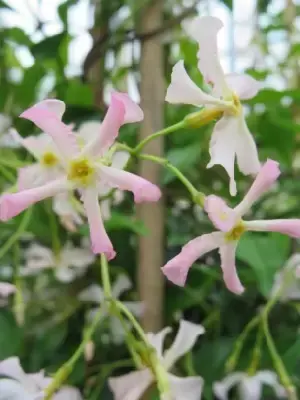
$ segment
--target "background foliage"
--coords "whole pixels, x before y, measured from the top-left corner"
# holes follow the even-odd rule
[[[57,17],[61,22],[61,32],[47,35],[47,23],[34,14],[35,34],[30,34],[21,26],[7,23],[14,12],[14,2],[0,1],[0,83],[1,87],[0,112],[12,117],[14,126],[25,136],[33,133],[31,124],[18,118],[20,112],[43,97],[57,97],[67,103],[66,121],[78,123],[91,119],[102,119],[106,108],[105,99],[106,88],[112,86],[120,90],[133,90],[128,77],[134,81],[133,92],[137,94],[139,85],[139,39],[137,25],[141,1],[123,0],[100,1],[90,5],[94,20],[91,33],[97,32],[98,44],[90,50],[70,46],[73,38],[71,12],[78,4],[78,0],[66,0],[57,7]],[[225,375],[225,363],[239,334],[268,298],[277,271],[281,269],[290,255],[299,250],[297,241],[277,234],[246,234],[239,245],[237,266],[242,280],[247,290],[241,298],[228,292],[222,282],[218,254],[214,252],[202,260],[191,271],[186,288],[178,288],[166,282],[165,325],[175,325],[180,316],[204,325],[208,330],[191,355],[182,360],[180,367],[184,373],[197,373],[205,378],[205,399],[212,399],[211,384]],[[282,176],[279,185],[253,208],[253,217],[278,218],[298,217],[300,213],[299,201],[300,187],[298,176],[300,166],[299,129],[300,114],[299,59],[300,47],[295,36],[296,18],[292,25],[288,23],[286,8],[281,8],[277,13],[271,10],[274,5],[272,1],[258,0],[257,5],[257,29],[251,40],[260,49],[261,59],[250,64],[248,72],[258,79],[268,80],[269,85],[260,92],[256,98],[248,102],[248,124],[256,139],[262,161],[268,157],[278,160],[281,164]],[[68,285],[58,283],[49,271],[40,276],[23,279],[25,316],[25,324],[17,325],[14,299],[9,308],[0,308],[0,360],[18,354],[26,371],[36,371],[44,367],[50,373],[55,371],[74,351],[81,339],[87,306],[80,304],[76,296],[85,287],[99,279],[99,264],[97,260],[84,277]],[[179,131],[167,137],[165,145],[166,157],[185,174],[198,189],[206,193],[214,192],[234,204],[228,193],[227,177],[221,168],[206,169],[211,126],[203,129]],[[167,171],[160,177],[166,196],[165,226],[165,261],[177,254],[182,245],[195,236],[211,231],[211,226],[199,208],[192,204],[184,187]],[[126,368],[113,370],[113,363],[129,359],[125,345],[112,346],[102,325],[94,338],[96,346],[95,358],[89,363],[82,359],[76,366],[68,382],[84,390],[87,400],[111,399],[106,382],[108,375],[124,372]],[[118,254],[111,264],[111,272],[113,277],[124,271],[135,281],[137,267],[136,258],[136,235],[147,235],[147,227],[136,217],[129,194],[120,205],[113,208],[111,219],[107,221],[106,226]],[[0,278],[7,279],[7,265],[17,271],[24,262],[24,251],[32,239],[48,247],[53,245],[49,226],[56,226],[61,244],[70,239],[76,244],[88,231],[85,225],[75,233],[65,231],[55,215],[49,216],[49,204],[45,202],[34,207],[30,221],[20,239],[3,256],[0,248]],[[163,35],[165,62],[165,84],[169,83],[171,70],[177,59],[184,58],[188,71],[197,83],[202,84],[196,65],[196,46],[184,36],[176,18],[193,4],[179,0],[165,1],[165,21],[174,21]],[[295,301],[276,305],[270,320],[271,332],[290,374],[296,377],[299,369],[300,340],[297,332],[299,325],[299,303]],[[15,183],[16,172],[9,162],[29,158],[25,151],[0,148],[0,191]],[[24,214],[0,226],[0,244],[4,247],[27,217]],[[164,104],[165,126],[175,124],[194,108],[185,106],[173,106]],[[251,361],[256,335],[255,329],[250,335],[243,350],[237,369],[247,369]],[[74,73],[68,73],[70,50],[86,53],[82,70]],[[121,141],[133,145],[137,143],[137,126],[125,126],[121,132]],[[282,35],[286,52],[282,60],[274,50],[273,36]],[[265,346],[262,346],[260,369],[272,369],[272,364]],[[251,182],[238,174],[240,190],[236,202]],[[32,56],[31,65],[25,66],[19,49]],[[223,8],[230,17],[233,5],[232,1],[224,0]],[[126,294],[125,299],[138,299],[134,289]],[[91,71],[96,69],[97,81]],[[215,11],[213,2],[210,13]],[[300,5],[294,4],[296,12]]]

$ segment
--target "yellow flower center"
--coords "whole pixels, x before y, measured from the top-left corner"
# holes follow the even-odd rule
[[[241,114],[242,110],[242,106],[239,98],[234,92],[232,97],[233,103],[232,114],[235,116],[237,116]]]
[[[225,237],[227,241],[235,241],[239,239],[245,231],[246,229],[242,221],[240,221],[233,229],[225,234]]]
[[[95,170],[93,166],[91,164],[88,159],[84,158],[79,158],[79,159],[71,161],[69,166],[68,177],[69,180],[72,180],[77,182],[84,186],[85,186],[90,183],[93,178]]]
[[[52,167],[58,163],[58,159],[54,153],[49,151],[50,152],[45,152],[42,156],[40,161],[41,161],[42,164],[47,167]]]

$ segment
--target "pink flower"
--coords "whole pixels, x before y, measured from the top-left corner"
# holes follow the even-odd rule
[[[181,319],[179,330],[173,343],[169,349],[163,352],[163,345],[166,335],[172,330],[168,327],[156,334],[151,333],[147,334],[149,342],[153,347],[163,367],[168,371],[173,367],[177,360],[192,349],[199,335],[203,334],[205,331],[201,325],[197,325]],[[115,400],[139,400],[148,387],[154,382],[155,378],[149,368],[145,368],[141,370],[133,372],[123,376],[109,379],[109,385],[113,393]],[[169,383],[171,397],[165,397],[174,400],[199,400],[201,397],[203,382],[202,377],[191,377],[181,378],[169,373],[167,375]]]
[[[13,284],[6,282],[0,282],[0,297],[2,297],[6,298],[10,295],[14,293],[16,290],[15,284],[14,286]]]
[[[184,246],[179,254],[168,262],[162,269],[163,272],[169,280],[182,287],[185,283],[189,269],[196,260],[206,253],[214,249],[219,248],[224,281],[228,289],[237,294],[242,293],[244,289],[237,275],[235,263],[235,253],[238,242],[242,234],[247,231],[266,231],[279,232],[296,238],[300,238],[300,219],[267,220],[251,221],[245,221],[241,218],[248,212],[252,205],[262,194],[266,192],[277,179],[280,174],[278,163],[269,159],[263,166],[245,197],[234,209],[229,208],[221,198],[212,195],[207,197],[205,203],[205,209],[210,219],[214,225],[219,231],[203,235],[192,240]]]
[[[234,175],[235,157],[241,172],[246,175],[258,173],[260,166],[256,145],[246,123],[240,101],[254,97],[261,88],[261,84],[248,75],[239,75],[235,74],[225,75],[222,69],[218,55],[217,40],[217,34],[224,24],[216,17],[198,17],[184,24],[185,31],[199,43],[198,60],[198,67],[206,82],[213,85],[211,92],[207,93],[201,90],[190,78],[185,70],[183,60],[179,61],[173,68],[171,83],[168,88],[166,98],[169,103],[178,104],[182,103],[200,106],[217,107],[224,112],[223,117],[215,124],[210,143],[210,153],[211,159],[207,167],[209,168],[217,164],[223,165],[230,178],[230,195],[235,195],[237,190]]]
[[[108,151],[114,143],[118,135],[120,127],[125,123],[143,120],[143,111],[126,94],[113,92],[110,106],[96,138],[81,148],[70,127],[63,123],[61,119],[65,109],[65,104],[58,100],[47,100],[39,103],[24,112],[21,116],[34,122],[38,127],[51,136],[59,152],[64,174],[41,186],[30,188],[14,194],[4,194],[0,200],[0,220],[5,221],[17,215],[36,202],[76,189],[79,191],[89,223],[93,253],[105,253],[108,259],[115,257],[115,252],[104,228],[98,199],[98,195],[102,188],[102,184],[115,188],[132,191],[136,202],[149,201],[157,201],[161,194],[159,188],[146,180],[134,174],[115,168],[111,166],[111,156]]]

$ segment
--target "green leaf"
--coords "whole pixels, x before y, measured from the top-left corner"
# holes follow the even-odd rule
[[[60,33],[44,39],[31,47],[31,51],[33,55],[35,58],[44,59],[54,58],[55,59],[57,58],[60,46],[62,46],[65,40],[68,36],[68,32],[64,32]]]
[[[83,83],[78,80],[71,80],[73,81],[69,81],[66,91],[65,96],[65,102],[74,106],[74,105],[79,106],[89,107],[93,105],[93,95],[92,90],[90,86]]]
[[[1,310],[0,315],[0,360],[4,359],[17,354],[20,347],[22,341],[22,337],[21,330],[16,323],[14,318],[12,314],[4,310]]]
[[[11,10],[15,10],[5,2],[2,0],[0,0],[0,8],[10,9]]]
[[[245,262],[251,266],[256,276],[258,285],[262,294],[266,296],[268,295],[272,287],[274,280],[274,276],[279,269],[282,268],[285,262],[288,257],[291,241],[289,237],[276,233],[272,233],[267,236],[256,234],[246,234],[241,239],[237,249],[237,258],[240,260]]]
[[[35,102],[37,98],[37,94],[41,80],[45,76],[46,72],[42,64],[41,63],[37,63],[30,67],[24,70],[24,74],[23,79],[16,87],[15,92],[15,96],[18,100],[20,106],[27,107]]]
[[[8,28],[4,29],[2,33],[5,35],[6,40],[14,42],[21,45],[26,45],[24,46],[30,47],[32,44],[32,42],[28,35],[21,29],[17,27],[13,27],[15,28]]]
[[[197,162],[200,156],[200,149],[197,144],[193,144],[180,148],[171,149],[167,154],[167,159],[183,173],[190,170]],[[164,170],[163,183],[165,184],[169,183],[177,178],[170,171]]]

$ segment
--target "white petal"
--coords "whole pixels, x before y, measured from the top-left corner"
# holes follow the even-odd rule
[[[154,348],[156,351],[159,358],[162,358],[163,354],[163,345],[166,335],[170,333],[173,330],[169,327],[167,327],[155,334],[153,333],[147,333],[147,337],[149,342]]]
[[[101,135],[101,124],[99,121],[91,120],[83,123],[82,123],[77,131],[77,136],[79,140],[79,144],[84,146],[85,145],[90,142],[96,140],[97,136]]]
[[[55,260],[53,252],[49,249],[36,243],[34,243],[26,250],[25,251],[26,267],[29,269],[35,270],[39,270],[49,268],[55,266]]]
[[[12,378],[18,381],[23,384],[28,380],[27,376],[22,367],[21,366],[20,361],[18,357],[11,357],[7,359],[0,362],[0,375],[1,375]]]
[[[173,104],[190,104],[198,106],[209,104],[218,105],[223,104],[219,100],[202,91],[191,79],[187,73],[184,66],[184,63],[181,59],[173,68],[171,78],[171,82],[167,90],[166,101]]]
[[[143,314],[145,308],[142,302],[124,301],[123,304],[133,315],[137,317],[141,317]]]
[[[172,395],[174,400],[199,400],[201,399],[203,384],[203,379],[200,377],[192,377],[180,378],[175,376],[171,374],[168,374],[170,385]]]
[[[114,153],[112,157],[112,167],[119,169],[124,169],[130,157],[130,155],[128,152],[124,151],[118,151]]]
[[[78,389],[72,387],[66,386],[61,389],[60,389],[58,393],[54,395],[52,400],[82,400],[83,398],[80,393]]]
[[[19,191],[28,189],[45,184],[47,182],[47,178],[44,170],[39,163],[35,163],[31,165],[26,167],[20,168],[18,171],[18,179],[17,183],[18,189]]]
[[[277,375],[274,371],[262,370],[264,371],[259,371],[256,375],[257,378],[261,383],[266,384],[270,386],[274,389],[276,396],[280,397],[286,397],[286,391],[284,387],[279,383],[279,380]]]
[[[237,372],[231,374],[227,376],[221,381],[215,382],[213,385],[213,391],[218,400],[228,400],[228,393],[232,387],[236,385],[238,383],[243,379],[244,379],[245,375],[244,373]]]
[[[117,279],[114,283],[112,287],[112,296],[116,298],[118,298],[126,291],[127,291],[132,288],[132,284],[130,280],[127,275],[123,274],[120,274]]]
[[[101,201],[100,205],[101,207],[101,211],[103,220],[106,221],[110,219],[111,217],[111,199],[109,198],[106,199]],[[110,192],[110,189],[109,190]]]
[[[91,252],[90,248],[86,248],[74,247],[71,243],[67,243],[62,250],[61,255],[61,264],[67,266],[73,266],[76,268],[84,268],[93,263],[96,259],[95,255]]]
[[[0,382],[0,400],[34,400],[34,398],[33,394],[28,392],[19,382],[13,380],[7,379],[1,379]]]
[[[236,187],[236,183],[234,177],[234,170],[235,156],[237,144],[237,140],[239,125],[239,121],[237,118],[230,116],[223,116],[215,125],[210,142],[210,147],[209,151],[211,159],[206,168],[210,168],[218,164],[223,166],[227,173],[229,177],[230,181],[230,195],[235,196],[237,191]]]
[[[249,75],[245,74],[236,74],[232,73],[234,74],[227,74],[226,76],[226,80],[230,89],[232,89],[238,96],[241,100],[246,100],[255,97],[258,92],[258,91],[262,89],[262,84],[258,81]]]
[[[184,23],[184,27],[186,31],[193,39],[197,41],[199,45],[198,58],[198,66],[206,82],[214,84],[214,92],[225,98],[231,97],[232,93],[226,82],[224,73],[219,60],[218,52],[217,37],[218,33],[223,26],[223,24],[221,20],[215,17],[208,16],[206,17],[197,17]]]
[[[53,211],[58,215],[62,217],[67,217],[71,218],[72,222],[79,225],[83,223],[82,217],[81,216],[75,207],[74,207],[70,197],[70,194],[66,192],[67,193],[61,193],[53,197]]]
[[[8,296],[16,291],[16,289],[15,285],[12,284],[7,282],[0,282],[0,297],[8,297]]]
[[[204,334],[205,330],[203,326],[189,322],[190,321],[181,320],[178,332],[174,341],[171,347],[165,352],[163,357],[164,359],[164,363],[167,369],[171,368],[175,362],[185,354],[190,351],[195,344],[198,336]]]
[[[244,400],[259,400],[261,399],[262,389],[262,385],[260,381],[258,380],[256,376],[251,376],[253,377],[244,377],[244,379],[240,382],[238,390],[240,395],[240,398]]]
[[[70,267],[58,266],[56,266],[55,271],[55,276],[58,281],[65,283],[69,283],[76,279],[77,275],[77,274],[76,270]]]
[[[145,370],[133,372],[123,376],[115,378],[111,378],[108,380],[110,389],[111,389],[114,395],[114,400],[139,400],[142,395],[149,386],[153,380],[151,373],[147,368]]]
[[[238,117],[239,123],[238,134],[236,137],[237,142],[236,147],[237,163],[240,171],[245,175],[253,174],[253,175],[258,173],[261,167],[259,160],[258,155],[256,144],[248,128],[245,120],[243,114]]]
[[[98,285],[94,284],[83,290],[79,295],[79,300],[86,302],[93,302],[101,304],[104,299],[104,294],[103,289]]]
[[[114,344],[118,345],[123,344],[126,333],[121,322],[118,318],[114,317],[111,317],[110,320],[110,326],[111,336],[114,343]],[[128,322],[128,329],[129,331],[131,330],[131,326]]]

